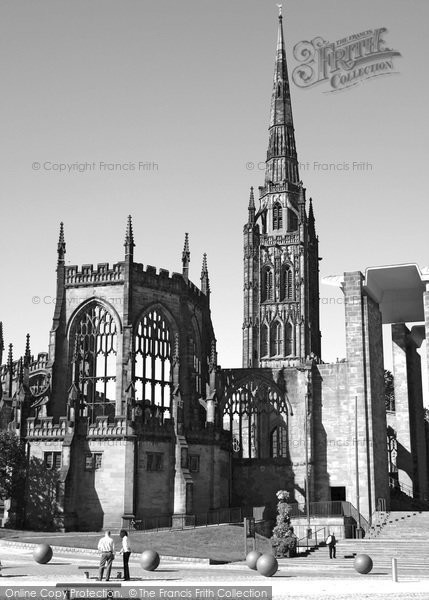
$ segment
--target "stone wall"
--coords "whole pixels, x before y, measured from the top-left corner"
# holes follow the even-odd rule
[[[315,398],[313,403],[314,409],[314,442],[315,446],[314,483],[315,493],[313,497],[316,502],[331,500],[330,487],[346,487],[346,500],[353,501],[353,476],[355,471],[354,450],[355,446],[354,423],[354,405],[350,400],[348,392],[348,366],[346,362],[330,364],[321,364],[316,366],[313,384]]]
[[[163,515],[172,514],[174,498],[173,496],[174,484],[174,465],[175,453],[173,441],[160,441],[155,442],[143,439],[138,442],[138,462],[137,469],[135,473],[136,513],[136,518],[141,519]],[[149,460],[155,460],[149,458],[149,455],[158,455],[162,454],[162,466],[158,471],[154,466],[150,467]],[[151,468],[155,470],[148,470]]]
[[[357,458],[359,475],[357,488],[356,478],[351,483],[351,501],[355,506],[359,503],[360,512],[368,519],[375,509],[378,497],[384,497],[388,502],[389,496],[387,469],[387,446],[386,442],[387,430],[384,405],[383,364],[383,354],[381,318],[378,306],[363,290],[363,275],[359,272],[344,273],[345,311],[349,398],[351,421],[353,421],[352,415],[357,415]]]
[[[121,516],[123,512],[124,503],[125,471],[126,441],[122,439],[96,440],[79,439],[75,443],[73,463],[73,471],[76,476],[73,479],[76,487],[74,511],[76,515],[79,529],[96,530],[107,527],[117,528],[121,527]],[[101,455],[101,463],[99,467],[96,463],[96,455]],[[92,465],[88,464],[92,455]]]
[[[292,490],[292,495],[290,501],[294,503],[293,491],[295,488],[295,478],[293,468],[290,462],[286,459],[279,458],[273,459],[268,458],[266,459],[233,459],[232,464],[232,506],[267,506],[269,510],[269,514],[264,514],[264,518],[272,518],[275,513],[275,507],[277,502],[276,493],[279,490]]]
[[[50,440],[32,440],[29,449],[29,470],[26,485],[25,518],[26,528],[38,530],[56,530],[60,525],[62,511],[58,496],[58,486],[61,470],[54,465],[49,469],[45,463],[45,455],[49,453],[62,454],[62,439]]]

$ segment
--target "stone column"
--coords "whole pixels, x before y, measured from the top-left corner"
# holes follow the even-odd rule
[[[188,468],[188,445],[184,435],[183,408],[183,402],[178,384],[179,378],[179,363],[176,359],[173,369],[173,381],[177,383],[173,392],[173,403],[172,408],[174,424],[175,440],[175,464],[174,487],[174,501],[172,523],[173,527],[182,525],[185,518],[193,512],[193,481]]]
[[[135,490],[137,474],[137,467],[136,469],[137,458],[136,454],[137,450],[137,446],[135,436],[129,436],[124,441],[125,446],[124,457],[124,487],[122,525],[126,528],[128,525],[130,520],[136,518],[135,494]]]
[[[349,272],[344,275],[345,312],[350,424],[348,434],[351,441],[349,454],[350,476],[348,487],[352,495],[351,500],[353,504],[357,503],[357,492],[359,491],[360,512],[366,519],[370,518],[379,497],[388,498],[386,425],[384,403],[383,358],[382,329],[380,311],[375,301],[365,294],[363,287],[363,275],[359,272]],[[354,430],[357,418],[357,436]]]
[[[423,416],[423,400],[421,374],[421,360],[417,350],[423,338],[422,328],[416,327],[410,332],[405,324],[393,324],[392,328],[393,360],[395,399],[395,425],[398,448],[397,462],[399,483],[404,486],[403,490],[406,494],[422,497],[428,492],[426,447]]]
[[[429,381],[429,283],[426,283],[426,290],[423,295],[424,308],[425,328],[426,350],[426,367],[427,377]]]
[[[413,465],[411,449],[411,442],[410,419],[408,399],[407,354],[407,341],[408,329],[404,323],[391,325],[392,335],[392,348],[395,401],[396,432],[398,445],[398,454],[397,458],[398,476],[399,483],[405,486],[411,492],[413,489]]]

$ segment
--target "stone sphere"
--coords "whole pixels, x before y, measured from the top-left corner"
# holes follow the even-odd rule
[[[251,551],[247,554],[246,559],[246,563],[249,568],[253,570],[257,570],[256,564],[258,560],[262,555],[262,553],[257,551]]]
[[[373,562],[369,555],[363,554],[358,554],[354,560],[354,567],[357,572],[361,574],[367,574],[371,571],[373,567]]]
[[[140,563],[143,569],[149,571],[153,571],[159,566],[160,560],[159,554],[155,551],[151,550],[147,550],[142,553],[140,560]]]
[[[53,552],[51,546],[45,543],[41,543],[35,548],[33,552],[33,558],[37,563],[41,564],[45,564],[49,562],[53,556]]]
[[[278,562],[274,555],[268,553],[264,553],[258,558],[256,565],[257,571],[262,575],[266,577],[271,577],[277,572],[278,568]]]

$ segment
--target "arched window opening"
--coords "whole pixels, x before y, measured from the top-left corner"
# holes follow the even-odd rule
[[[270,356],[278,356],[282,354],[282,344],[283,340],[282,329],[282,325],[279,321],[275,321],[271,326],[270,337]]]
[[[267,212],[268,211],[264,210],[263,211],[261,214],[262,233],[262,234],[266,234],[267,232],[267,227],[266,220],[267,222],[266,215],[267,217]]]
[[[201,394],[201,362],[197,353],[197,348],[196,344],[192,338],[189,338],[189,354],[193,357],[193,361],[192,370],[195,380],[195,391],[197,394]]]
[[[116,323],[111,313],[103,306],[97,303],[92,303],[80,314],[73,328],[73,333],[71,337],[71,350],[74,354],[75,366],[75,378],[79,383],[85,412],[93,423],[97,416],[113,416],[115,411],[116,381],[117,331]]]
[[[282,268],[280,282],[280,301],[289,300],[293,300],[294,298],[293,277],[293,273],[291,265],[287,265]]]
[[[296,214],[293,210],[289,208],[287,212],[288,218],[288,228],[287,228],[289,232],[298,230],[298,218]]]
[[[268,326],[266,325],[262,325],[261,330],[261,357],[265,357],[269,355],[268,336]]]
[[[277,230],[282,229],[283,225],[283,218],[282,207],[280,203],[276,202],[273,206],[273,230]]]
[[[291,324],[287,322],[285,329],[285,355],[287,356],[292,354],[293,352],[293,329]]]
[[[153,416],[161,422],[166,418],[170,418],[170,410],[172,383],[171,332],[162,314],[157,310],[153,310],[145,315],[138,325],[135,337],[135,354],[134,358],[135,368],[135,377],[136,399],[144,401],[145,411],[145,422]]]
[[[238,387],[234,387],[227,392],[227,400],[222,409],[222,421],[223,429],[231,432],[233,458],[240,458],[252,459],[269,458],[272,454],[273,445],[271,441],[270,434],[275,424],[279,423],[279,430],[283,427],[286,434],[287,428],[288,413],[286,396],[271,388],[269,384],[261,383],[250,380]],[[277,455],[287,456],[287,435],[280,433],[280,442],[275,443]]]
[[[287,439],[287,431],[286,427],[282,426],[278,426],[271,432],[270,441],[270,456],[274,458],[279,457],[287,458],[288,454]]]
[[[269,267],[263,268],[262,274],[261,297],[261,301],[273,300],[273,290],[274,292],[273,283],[273,270]]]

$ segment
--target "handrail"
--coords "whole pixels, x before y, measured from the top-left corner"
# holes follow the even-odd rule
[[[359,514],[356,508],[348,501],[327,501],[325,502],[313,502],[309,503],[309,508],[308,515],[328,518],[326,517],[352,517],[366,532],[369,528],[369,523],[363,516]],[[304,517],[307,513],[305,502],[301,504],[294,503],[289,506],[291,506],[291,510],[290,514],[291,518]]]
[[[343,501],[343,509],[346,509],[343,516],[348,516],[353,518],[360,526],[366,533],[369,528],[369,523],[358,511],[354,505],[349,502]]]
[[[298,539],[297,542],[296,547],[305,547],[307,552],[308,551],[309,545],[308,540],[310,539],[308,535]],[[326,527],[324,526],[320,528],[311,533],[314,534],[315,546],[319,547],[319,544],[317,540],[317,534],[321,531],[323,531],[323,541],[325,541],[326,537]],[[306,540],[306,544],[301,544],[299,543],[304,540]]]
[[[414,493],[414,489],[410,486],[401,482],[397,479],[393,477],[389,477],[389,487],[392,489],[398,490],[409,497],[413,500],[420,502],[429,503],[429,497],[425,494],[423,494],[423,497],[416,497]]]

